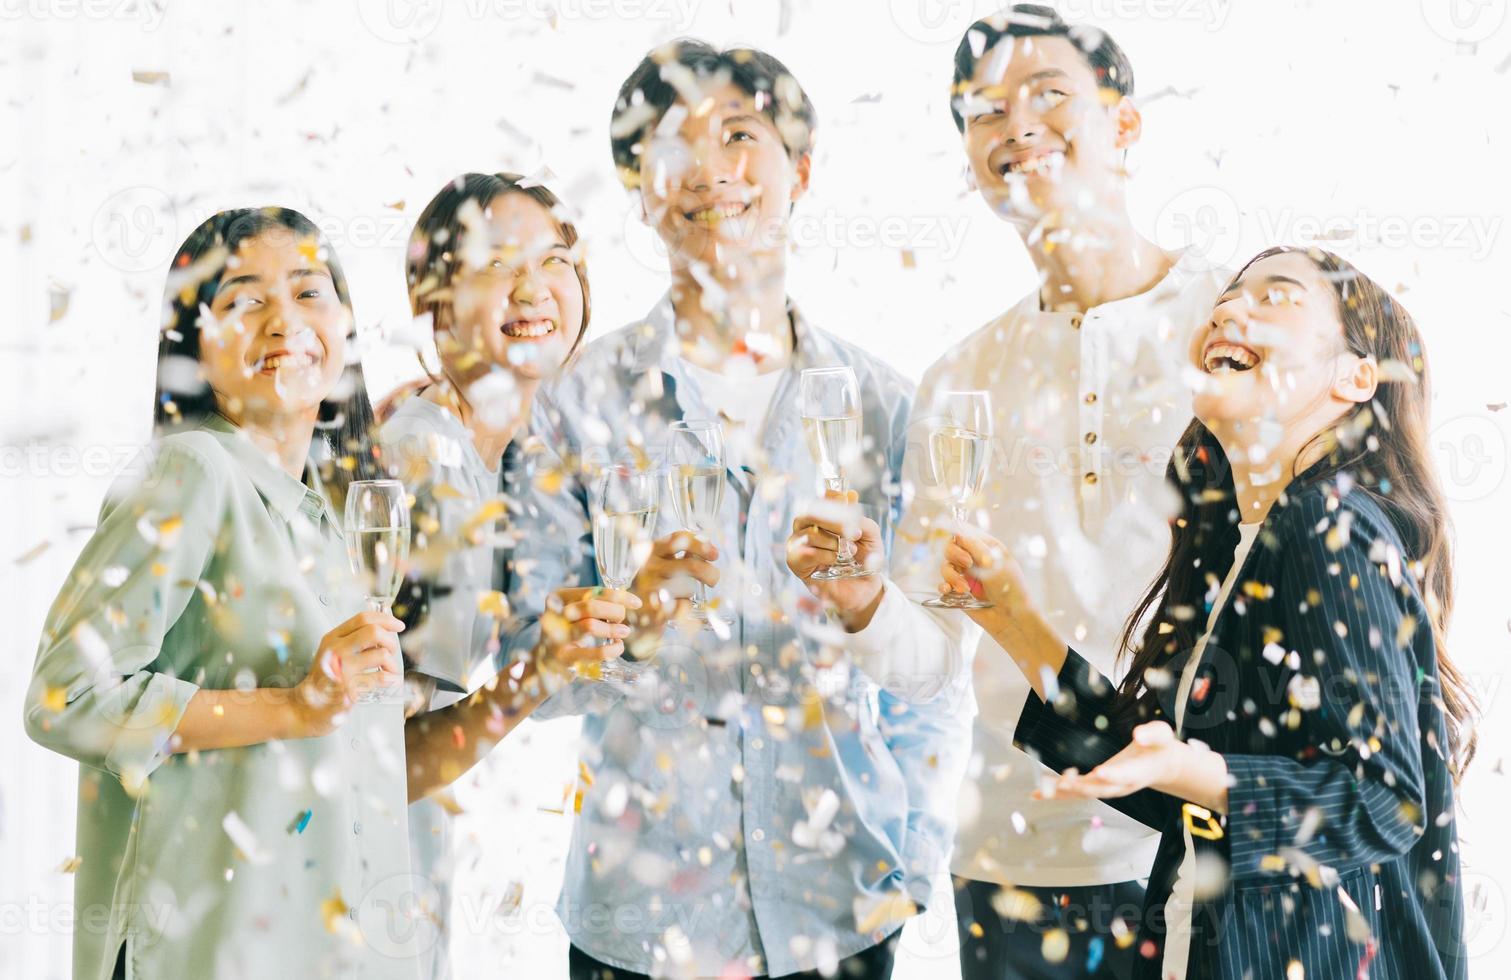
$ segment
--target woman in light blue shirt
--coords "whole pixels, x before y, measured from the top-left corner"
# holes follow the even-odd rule
[[[516,537],[513,528],[525,474],[528,417],[537,387],[572,356],[585,333],[589,312],[588,280],[575,228],[553,192],[518,175],[468,173],[449,181],[423,210],[409,239],[407,279],[413,312],[432,326],[441,368],[420,383],[404,387],[380,409],[383,461],[413,492],[415,535],[411,580],[394,608],[411,628],[404,636],[412,710],[423,711],[410,720],[412,798],[429,790],[434,778],[448,781],[482,757],[501,734],[484,728],[460,739],[427,739],[430,730],[450,731],[469,706],[457,703],[508,661],[505,594],[509,588]],[[411,848],[416,874],[428,880],[427,897],[440,932],[427,957],[426,973],[436,979],[447,975],[446,916],[449,905],[450,817],[441,803],[425,798],[411,806]],[[554,600],[565,622],[603,622],[599,646],[558,648],[555,657],[611,657],[622,652],[624,605],[639,605],[629,592],[558,588]],[[512,704],[512,718],[522,717],[534,703],[527,695]],[[442,760],[417,747],[421,741],[449,751]],[[486,708],[472,708],[471,715],[486,721]]]

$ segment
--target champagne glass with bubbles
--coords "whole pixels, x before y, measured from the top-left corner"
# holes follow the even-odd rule
[[[593,541],[596,564],[602,584],[612,589],[627,590],[651,553],[658,512],[659,494],[659,474],[651,470],[639,470],[626,465],[608,468],[601,481],[593,521]],[[645,668],[637,666],[627,654],[625,658],[599,665],[603,679],[632,680]]]
[[[672,508],[676,519],[683,528],[701,537],[708,537],[717,526],[725,482],[725,460],[722,429],[718,422],[707,420],[684,420],[673,423],[669,428],[667,451],[667,466]],[[707,591],[702,582],[695,582],[692,600],[692,616],[707,623],[709,612]]]
[[[858,458],[862,450],[862,420],[859,386],[853,369],[847,366],[804,369],[800,382],[800,407],[808,446],[826,490],[843,494],[846,490],[845,465]],[[873,574],[854,560],[852,542],[841,539],[833,566],[813,572],[810,578],[824,580],[867,576]]]
[[[396,480],[352,481],[347,491],[344,522],[346,540],[351,568],[363,581],[368,608],[375,611],[390,612],[392,603],[404,579],[410,547],[410,518],[406,492],[402,483]],[[365,703],[403,701],[402,684],[394,684],[387,688],[378,688],[361,693],[356,700]]]
[[[950,502],[952,515],[957,525],[967,522],[967,508],[980,494],[988,471],[992,430],[992,415],[989,394],[985,391],[943,391],[936,400],[934,415],[927,420],[927,454],[932,482],[937,491]],[[968,594],[951,591],[922,602],[926,607],[957,609],[990,608],[993,604]]]

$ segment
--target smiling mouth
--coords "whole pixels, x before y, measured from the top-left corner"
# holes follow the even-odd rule
[[[1248,371],[1258,365],[1260,358],[1252,349],[1236,344],[1221,342],[1208,346],[1203,354],[1203,369],[1210,374],[1223,374]]]
[[[512,339],[521,339],[530,340],[544,338],[554,333],[556,329],[554,322],[548,318],[533,318],[512,320],[505,323],[502,328],[504,334]]]
[[[316,363],[313,355],[309,353],[301,353],[297,354],[284,352],[265,355],[254,364],[254,371],[261,374],[272,375],[282,368],[290,368],[295,369],[312,366]]]
[[[999,169],[999,176],[1005,177],[1010,175],[1031,176],[1056,176],[1065,164],[1065,153],[1061,151],[1052,151],[1047,153],[1037,154],[1018,161],[1008,160]]]
[[[691,222],[711,224],[721,221],[739,217],[746,213],[752,206],[750,202],[730,202],[730,203],[711,205],[684,213],[685,217]]]

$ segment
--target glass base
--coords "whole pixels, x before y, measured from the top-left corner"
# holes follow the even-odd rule
[[[969,595],[950,592],[937,597],[923,600],[920,605],[931,608],[960,609],[978,609],[993,608],[994,604],[988,601],[981,600]]]
[[[825,581],[874,576],[875,572],[857,564],[851,563],[846,565],[837,564],[815,571],[810,575],[810,579]]]

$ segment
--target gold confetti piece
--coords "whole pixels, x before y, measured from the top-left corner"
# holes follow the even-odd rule
[[[892,893],[870,900],[857,898],[855,905],[857,932],[868,933],[889,924],[905,920],[917,914],[918,910],[916,904],[903,893]]]
[[[51,542],[47,540],[43,540],[17,558],[14,563],[19,566],[28,564],[44,553],[50,547]]]
[[[1068,934],[1061,927],[1045,931],[1041,945],[1041,953],[1046,963],[1057,964],[1063,962],[1068,955],[1070,946]]]
[[[42,701],[43,707],[48,711],[54,713],[61,713],[67,705],[67,688],[58,686],[47,686]]]
[[[984,936],[984,931],[982,927],[978,922],[972,921],[969,926],[969,930],[972,937],[979,939]]]
[[[1305,969],[1299,960],[1292,960],[1287,964],[1286,971],[1286,980],[1304,980],[1305,976]]]
[[[1280,872],[1285,871],[1286,865],[1285,859],[1279,855],[1275,854],[1270,854],[1262,857],[1259,863],[1259,867],[1261,871],[1270,872]]]
[[[169,85],[171,78],[170,73],[166,71],[148,70],[132,70],[132,82],[149,85]]]
[[[510,607],[506,596],[502,592],[488,591],[479,594],[478,609],[479,613],[492,616],[497,619],[507,619],[510,614]]]
[[[58,869],[58,873],[68,874],[72,874],[77,872],[83,864],[83,859],[79,856],[72,856],[65,859]]]
[[[765,705],[762,709],[762,715],[764,720],[768,725],[775,726],[781,726],[785,725],[786,717],[785,709],[780,706],[774,705]]]
[[[1223,830],[1219,822],[1213,815],[1211,811],[1194,803],[1187,802],[1182,805],[1182,814],[1187,829],[1192,836],[1214,841],[1223,838]]]
[[[343,919],[348,913],[349,909],[344,901],[338,888],[332,896],[322,902],[320,910],[325,929],[331,933],[337,932],[341,925]]]
[[[673,766],[673,759],[669,752],[661,751],[656,754],[655,763],[657,768],[663,772],[670,772]]]
[[[995,911],[1004,918],[1028,922],[1036,921],[1042,913],[1043,908],[1042,903],[1034,894],[1013,888],[1003,888],[993,895],[990,903]]]

